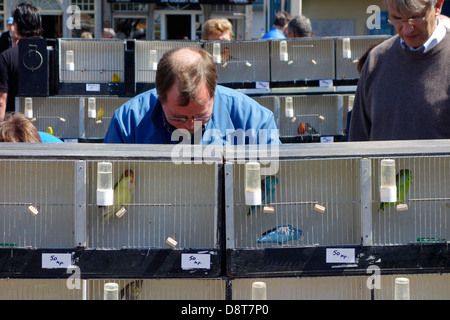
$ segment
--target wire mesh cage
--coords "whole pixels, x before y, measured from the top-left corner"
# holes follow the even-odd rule
[[[84,83],[88,84],[109,83],[120,83],[124,81],[124,64],[125,42],[118,39],[58,39],[59,61],[59,81],[63,83]]]
[[[120,300],[225,300],[225,280],[221,279],[118,279],[85,279],[70,277],[67,279],[0,279],[0,300],[105,300],[105,284],[112,283],[117,284],[118,288],[117,298]]]
[[[395,162],[395,178],[395,198],[393,202],[382,202],[381,198],[382,178],[382,158],[373,158],[372,163],[372,178],[373,244],[384,245],[419,243],[445,243],[450,237],[450,231],[448,227],[448,219],[450,212],[450,201],[447,181],[450,179],[450,164],[448,155],[440,156],[424,156],[394,157],[390,158]]]
[[[279,113],[280,117],[279,121],[280,137],[311,136],[342,135],[344,128],[344,100],[343,95],[298,95],[296,96],[279,96]]]
[[[75,169],[74,162],[62,160],[54,161],[22,159],[0,159],[0,173],[2,180],[9,182],[2,184],[0,193],[0,243],[2,247],[61,248],[74,246],[74,235],[75,227],[74,222],[75,202]]]
[[[32,120],[37,129],[44,132],[47,131],[62,139],[67,138],[76,138],[80,137],[80,131],[83,121],[80,115],[80,99],[77,97],[70,97],[53,96],[49,97],[16,97],[16,110],[23,113]]]
[[[386,35],[379,35],[375,36],[363,36],[341,37],[336,38],[336,80],[351,79],[359,79],[359,74],[357,68],[358,61],[371,46],[376,45],[390,37]]]
[[[281,82],[290,82],[291,84],[296,81],[327,80],[331,80],[335,79],[335,44],[333,38],[302,38],[300,39],[278,40],[270,40],[270,51],[271,79],[272,83]]]
[[[247,300],[252,299],[252,284],[255,282],[263,282],[265,285],[266,296],[268,300],[393,300],[398,299],[398,293],[396,297],[395,280],[399,278],[405,278],[409,280],[409,285],[408,287],[410,300],[446,300],[450,299],[450,294],[449,290],[450,278],[449,274],[435,273],[430,274],[397,274],[393,275],[361,276],[339,276],[317,277],[303,277],[293,278],[289,277],[273,278],[268,278],[236,279],[232,280],[232,300]]]
[[[260,248],[275,247],[279,248],[320,245],[356,244],[360,242],[359,181],[357,177],[360,169],[357,159],[350,158],[334,159],[294,160],[280,160],[277,174],[261,175],[261,185],[262,205],[246,205],[245,192],[245,181],[246,171],[245,164],[233,164],[232,173],[226,177],[226,185],[231,186],[233,194],[230,205],[234,209],[227,211],[227,221],[233,222],[232,230],[228,229],[227,236],[230,240],[227,246],[233,248]]]
[[[98,161],[89,162],[88,167],[89,186],[87,211],[89,224],[88,247],[116,249],[127,248],[218,248],[217,228],[218,214],[218,198],[217,191],[218,185],[217,166],[204,164],[176,164],[171,161],[154,159],[145,161],[112,161],[112,172],[115,188],[117,203],[111,206],[98,206],[96,199],[97,185],[96,181]]]
[[[211,53],[216,64],[218,73],[218,83],[223,84],[236,84],[237,86],[245,84],[254,86],[255,82],[270,82],[269,55],[269,45],[268,41],[262,41],[224,41],[216,42],[208,41],[203,43],[204,49]]]
[[[135,79],[137,83],[154,83],[157,69],[157,65],[163,54],[173,48],[186,47],[201,47],[201,43],[197,41],[179,40],[153,40],[149,41],[141,40],[136,40],[135,45]]]
[[[114,113],[121,105],[129,100],[129,98],[111,97],[88,97],[84,98],[80,98],[80,104],[84,109],[84,132],[81,131],[80,138],[93,139],[103,139],[107,131],[109,124]]]

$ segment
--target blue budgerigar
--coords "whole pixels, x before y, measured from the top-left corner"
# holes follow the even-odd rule
[[[268,176],[261,180],[261,181],[262,204],[269,204],[273,202],[274,201],[276,185],[278,184],[278,178],[274,176]],[[247,214],[248,215],[252,215],[256,210],[261,208],[261,206],[250,206],[249,210]]]
[[[302,231],[293,227],[290,225],[283,225],[267,231],[263,233],[261,237],[256,241],[259,243],[273,243],[284,244],[290,241],[297,240],[301,240],[302,236]]]

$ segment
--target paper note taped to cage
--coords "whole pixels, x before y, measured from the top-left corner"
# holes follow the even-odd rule
[[[355,249],[353,248],[327,248],[326,251],[326,263],[355,263]]]
[[[86,84],[86,91],[89,92],[99,92],[100,90],[100,84]]]
[[[47,269],[64,268],[65,269],[72,265],[71,254],[69,253],[43,253],[42,256],[42,267],[43,269]]]
[[[183,270],[196,269],[210,269],[210,254],[182,254],[181,257],[181,267]]]

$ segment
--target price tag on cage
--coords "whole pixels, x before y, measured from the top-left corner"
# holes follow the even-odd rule
[[[326,251],[326,263],[355,263],[355,249],[353,248],[327,248]]]
[[[210,269],[210,254],[182,254],[181,257],[181,267],[183,270],[198,269]]]
[[[43,253],[42,256],[42,268],[45,269],[50,269],[63,268],[65,269],[72,265],[72,255],[69,253]]]

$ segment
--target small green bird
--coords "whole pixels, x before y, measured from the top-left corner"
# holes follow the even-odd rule
[[[397,202],[387,202],[389,203],[381,202],[379,210],[384,210],[386,207],[393,206],[404,201],[409,191],[410,185],[412,179],[412,175],[409,169],[402,169],[397,173],[396,177],[397,195]]]
[[[137,281],[133,281],[127,284],[120,292],[120,300],[136,300],[138,299],[142,289],[142,286],[143,280],[139,280]]]
[[[127,204],[131,203],[134,193],[136,182],[134,176],[134,172],[131,170],[126,170],[122,176],[119,181],[115,184],[114,189],[114,205],[108,206],[106,211],[103,215],[104,223],[110,218],[123,206]]]

